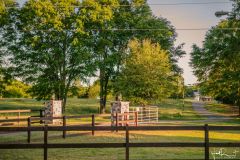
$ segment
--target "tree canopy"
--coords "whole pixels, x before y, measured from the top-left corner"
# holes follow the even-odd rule
[[[116,82],[123,62],[127,56],[128,46],[128,42],[133,39],[136,38],[140,40],[143,40],[147,38],[156,43],[161,44],[162,48],[165,49],[170,57],[172,65],[172,69],[176,73],[180,73],[181,69],[177,65],[177,59],[186,53],[181,51],[181,45],[175,48],[174,43],[176,36],[176,34],[173,26],[171,26],[170,22],[163,18],[159,18],[154,16],[149,6],[146,1],[140,0],[136,1],[123,0],[118,3],[125,7],[120,7],[113,10],[113,16],[112,20],[107,22],[103,25],[100,25],[101,30],[95,30],[92,34],[92,39],[91,44],[94,44],[93,51],[96,54],[99,74],[100,86],[100,111],[104,112],[106,105],[106,99],[108,94],[111,90],[110,81],[114,83]],[[156,29],[162,29],[160,30],[154,30]],[[92,27],[95,28],[94,24]]]
[[[10,51],[12,56],[11,61],[15,77],[16,76],[27,82],[32,84],[32,93],[39,99],[43,99],[48,98],[55,94],[56,98],[63,100],[63,107],[66,103],[67,93],[70,86],[77,77],[83,79],[91,73],[93,69],[91,63],[92,55],[88,48],[84,45],[85,37],[89,34],[88,25],[93,23],[102,24],[112,18],[112,9],[119,4],[114,0],[109,1],[103,0],[98,1],[92,0],[84,1],[81,3],[77,0],[63,0],[59,1],[51,0],[29,0],[23,7],[9,13],[9,21],[8,25],[4,26],[4,30],[3,34],[4,40],[4,46]]]
[[[160,44],[156,43],[152,43],[151,40],[145,40],[141,41],[137,40],[132,40],[129,44],[130,52],[126,60],[117,84],[118,91],[122,94],[124,98],[139,103],[146,104],[148,101],[157,100],[170,96],[171,93],[173,72],[171,70],[171,65],[169,57],[166,50],[162,49]]]
[[[193,65],[194,72],[198,79],[201,83],[202,89],[205,94],[211,95],[218,99],[228,103],[239,104],[240,102],[240,51],[240,29],[239,31],[240,25],[240,14],[239,10],[240,6],[240,1],[234,0],[233,10],[226,19],[222,20],[218,25],[209,30],[206,36],[203,47],[201,48],[195,45],[193,47],[191,63],[192,67]]]
[[[159,44],[169,59],[170,72],[176,77],[181,73],[181,69],[177,65],[178,58],[185,54],[181,49],[182,45],[174,47],[174,42],[177,35],[174,28],[167,19],[157,17],[153,15],[149,6],[145,0],[88,0],[84,1],[74,0],[29,0],[21,7],[13,7],[17,4],[12,0],[4,1],[0,0],[0,20],[3,21],[0,31],[0,48],[6,50],[4,59],[9,63],[8,70],[17,79],[23,81],[31,86],[30,91],[32,95],[38,99],[48,99],[54,95],[56,99],[62,99],[64,108],[69,90],[74,91],[75,81],[80,79],[83,83],[86,78],[93,76],[99,76],[100,96],[100,110],[103,114],[106,106],[107,95],[111,92],[113,84],[117,82],[118,77],[128,57],[129,49],[128,43],[135,38],[139,39],[139,42],[148,39],[154,44]],[[176,87],[177,85],[171,84]]]

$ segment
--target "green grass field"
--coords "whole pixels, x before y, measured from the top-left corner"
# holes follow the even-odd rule
[[[179,100],[168,99],[156,104],[159,108],[159,122],[166,121],[165,123],[161,123],[160,125],[204,125],[205,121],[192,110],[191,100],[186,100],[183,107],[183,102]],[[49,160],[107,160],[123,160],[125,157],[125,148],[113,148],[111,149],[49,149]],[[204,148],[130,148],[130,159],[135,160],[180,159],[204,159]],[[200,131],[138,131],[130,132],[130,142],[204,142],[204,133]],[[68,135],[66,139],[61,138],[63,132],[49,132],[49,143],[108,143],[125,142],[125,136],[124,132],[95,132],[95,136],[91,136],[89,132],[68,132]],[[66,110],[66,115],[94,114],[98,113],[98,100],[92,99],[81,99],[71,98],[68,102]],[[43,160],[43,150],[41,149],[29,150],[0,150],[0,160]],[[0,99],[0,109],[39,109],[43,107],[43,101],[39,102],[31,99]],[[240,132],[234,131],[215,131],[210,133],[210,142],[240,142]],[[4,134],[0,133],[0,143],[26,143],[27,134],[22,132],[20,133],[6,133]],[[211,125],[240,125],[240,119],[234,119],[234,120],[223,122],[221,121],[208,123]],[[35,132],[32,135],[32,143],[43,143],[43,133]],[[108,118],[100,118],[96,119],[96,122],[110,122],[109,116]],[[237,148],[228,148],[226,153],[232,154]],[[107,107],[107,111],[109,111],[110,103],[108,102]],[[240,154],[238,151],[237,159],[240,159]],[[85,119],[84,122],[89,122],[91,119]],[[211,152],[215,149],[211,148]],[[216,157],[220,159],[221,157]]]
[[[201,122],[201,120],[205,120],[195,113],[192,107],[192,101],[187,98],[184,102],[184,106],[182,100],[174,99],[166,99],[160,102],[155,102],[157,103],[152,105],[158,106],[159,112],[159,122],[163,121],[167,123],[164,124],[173,125],[196,125],[194,124],[202,125],[207,122]],[[87,99],[69,98],[67,103],[65,115],[83,115],[98,114],[99,108],[99,100],[95,99]],[[39,111],[34,111],[43,108],[44,101],[37,101],[33,99],[0,99],[0,110],[23,109],[29,109],[34,110],[30,115],[35,116],[39,115]],[[226,122],[209,122],[210,124],[219,125],[234,125],[240,123],[240,119],[236,119]],[[73,123],[83,122],[84,123],[90,123],[91,118],[82,118],[80,121],[76,119],[68,120],[68,122]],[[221,105],[211,104],[207,104],[206,107],[211,108],[210,111],[216,112],[213,110],[221,110]],[[97,123],[106,122],[110,122],[110,115],[105,117],[97,117],[96,120]],[[9,119],[13,116],[16,116],[16,114],[0,114],[0,119],[8,117]],[[110,108],[110,100],[107,103],[107,111],[109,114]],[[232,111],[227,110],[227,114]],[[26,116],[29,116],[29,113],[27,113]],[[130,105],[130,107],[135,107],[133,106]],[[199,122],[195,122],[198,121],[199,119]]]
[[[110,149],[49,149],[49,160],[73,160],[77,159],[82,160],[107,160],[105,159],[114,160],[123,160],[125,155],[125,148],[114,148]],[[204,159],[204,148],[130,148],[130,159],[133,160],[168,159]],[[139,132],[130,132],[130,142],[204,142],[204,133],[200,131],[147,131],[149,132],[143,131]],[[115,142],[124,143],[125,141],[125,136],[124,132],[113,133],[111,132],[96,132],[95,136],[91,136],[88,132],[83,133],[83,132],[76,134],[76,132],[69,133],[75,135],[70,135],[65,139],[61,139],[61,132],[52,132],[49,136],[49,143],[117,143]],[[0,160],[43,160],[43,150],[39,149],[34,150],[0,150]],[[210,142],[240,142],[240,136],[239,132],[229,132],[225,133],[221,132],[210,132]],[[22,143],[26,143],[26,133],[14,133],[12,134],[7,134],[1,135],[0,143],[10,143],[15,142]],[[33,134],[32,143],[43,143],[43,134],[36,132]],[[230,148],[226,150],[231,154],[236,148]],[[211,147],[211,151],[215,150]]]
[[[183,101],[181,100],[166,99],[153,105],[158,106],[159,110],[159,119],[165,120],[172,119],[182,120],[189,119],[200,119],[200,117],[192,110],[192,106],[190,101],[185,101],[184,106],[183,108]],[[95,99],[85,99],[69,98],[67,103],[65,116],[66,115],[72,115],[93,114],[98,114],[99,110],[99,100]],[[22,109],[26,109],[37,110],[43,108],[43,102],[45,101],[37,101],[33,99],[0,99],[0,110]],[[106,110],[109,114],[110,110],[110,100],[107,104],[107,106]],[[30,115],[37,115],[40,113],[38,112],[34,112]]]
[[[158,104],[159,110],[159,118],[162,120],[199,120],[202,118],[194,112],[192,106],[192,102],[189,100],[185,100],[183,103],[183,100],[175,99],[166,99],[164,100]]]
[[[210,111],[217,114],[228,116],[235,116],[239,114],[239,107],[225,104],[213,103],[206,103],[205,108]]]

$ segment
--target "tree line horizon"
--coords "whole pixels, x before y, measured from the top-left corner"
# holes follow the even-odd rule
[[[176,30],[166,18],[154,16],[146,0],[89,0],[80,2],[79,0],[29,0],[21,7],[13,0],[0,0],[0,38],[0,68],[1,94],[5,90],[9,83],[13,82],[17,84],[17,78],[29,86],[26,89],[31,96],[39,100],[44,99],[50,99],[54,94],[56,99],[63,101],[63,110],[65,110],[68,94],[73,93],[79,83],[88,83],[89,77],[99,77],[95,83],[95,90],[99,89],[100,105],[100,112],[104,114],[106,106],[107,96],[111,94],[115,96],[122,95],[125,100],[129,100],[141,104],[146,104],[154,100],[160,100],[164,98],[177,96],[181,97],[184,89],[184,80],[182,76],[183,71],[178,65],[178,60],[186,54],[182,49],[184,43],[177,46],[174,45],[177,35]],[[202,80],[197,72],[199,66],[196,64],[197,46],[194,45],[192,55],[192,66],[202,85]],[[240,4],[235,0],[235,8]],[[210,94],[205,88],[203,93]],[[120,28],[129,30],[114,30]],[[141,28],[147,30],[132,30]],[[149,30],[155,28],[163,30]]]

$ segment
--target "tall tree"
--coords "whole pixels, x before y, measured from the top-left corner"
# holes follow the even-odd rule
[[[173,72],[171,70],[171,65],[170,61],[169,56],[166,50],[162,49],[160,45],[156,43],[153,43],[149,40],[137,41],[139,40],[134,40],[129,43],[130,52],[129,56],[126,60],[121,75],[118,80],[118,84],[117,86],[119,90],[122,94],[125,99],[131,100],[140,103],[145,104],[154,100],[160,100],[163,98],[170,96],[171,93]]]
[[[9,82],[11,78],[7,70],[7,58],[4,57],[7,55],[8,55],[7,49],[6,48],[2,42],[4,27],[4,25],[8,24],[9,20],[9,12],[14,10],[15,7],[17,7],[17,2],[16,4],[15,0],[0,0],[0,98],[1,98],[5,89],[5,86],[10,83]]]
[[[174,43],[176,35],[174,29],[166,19],[162,18],[158,18],[153,15],[149,6],[145,0],[136,0],[132,1],[126,0],[119,0],[120,7],[115,9],[113,13],[113,19],[107,22],[102,25],[99,25],[100,29],[93,32],[92,37],[93,41],[92,44],[95,44],[94,51],[97,56],[100,84],[100,112],[103,113],[105,112],[106,104],[106,98],[108,93],[111,89],[109,83],[110,81],[115,82],[121,68],[122,62],[126,57],[128,48],[127,44],[131,39],[136,38],[142,40],[146,38],[150,39],[154,42],[161,44],[163,49],[166,49],[171,58],[171,62],[174,63],[172,69],[179,73],[181,70],[176,66],[177,57],[181,57],[184,52],[180,52],[181,50],[181,46],[174,48]],[[154,30],[156,29],[163,29],[161,30]]]
[[[63,111],[65,109],[69,88],[75,80],[79,78],[82,79],[91,74],[94,67],[92,64],[92,53],[85,44],[89,33],[88,26],[94,23],[102,24],[112,18],[112,9],[117,5],[117,1],[113,0],[101,0],[97,1],[93,0],[82,1],[74,0],[29,0],[22,8],[18,9],[14,12],[10,12],[10,24],[5,27],[4,32],[4,44],[11,53],[13,58],[11,60],[13,67],[15,76],[21,77],[25,81],[31,83],[33,86],[31,92],[39,99],[44,99],[49,98],[54,94],[56,99],[60,99],[63,100]]]
[[[203,48],[200,48],[194,44],[192,54],[191,52],[192,58],[191,63],[194,69],[194,73],[198,78],[201,83],[203,89],[206,94],[210,94],[216,98],[224,101],[229,103],[236,104],[240,106],[240,45],[239,47],[240,41],[240,18],[239,20],[240,14],[239,10],[240,6],[240,2],[236,0],[233,0],[233,11],[229,14],[228,18],[223,20],[216,26],[209,30],[206,36],[204,43]],[[240,116],[240,109],[239,114]]]

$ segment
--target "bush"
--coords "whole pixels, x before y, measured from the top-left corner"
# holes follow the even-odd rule
[[[30,86],[27,85],[20,81],[15,80],[14,79],[11,83],[6,86],[4,91],[3,92],[3,97],[8,98],[28,98],[31,96],[27,93],[30,87]]]
[[[100,85],[97,83],[96,83],[90,87],[88,93],[88,98],[95,98],[99,97],[100,93]]]

